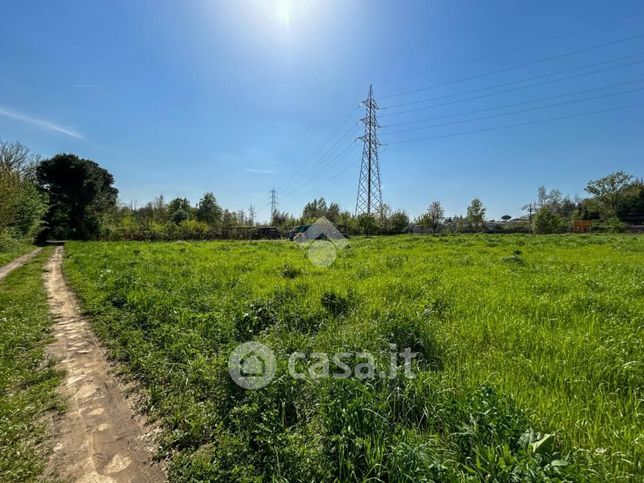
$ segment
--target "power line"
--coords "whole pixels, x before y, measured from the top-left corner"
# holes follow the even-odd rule
[[[334,157],[329,160],[329,163],[325,169],[318,174],[320,175],[324,174],[324,172],[329,170],[330,168],[346,158],[348,154],[349,154],[355,149],[357,145],[352,143],[343,150],[339,151]],[[292,191],[287,195],[289,199],[299,199],[297,198],[292,198],[292,196],[305,190],[305,192],[308,192],[309,188],[307,185],[302,185]]]
[[[501,94],[554,83],[595,74],[644,63],[644,59],[633,62],[573,75],[513,88],[462,99],[410,109],[384,113],[381,117],[404,114],[446,105],[493,96]],[[432,100],[439,100],[471,93],[474,93],[501,87],[512,85],[532,80],[577,70],[590,67],[591,66],[585,66],[552,73],[544,74],[500,84],[475,89],[468,91],[436,97],[414,102],[414,104],[422,102],[428,102]],[[611,60],[591,65],[593,66],[613,62],[615,60]],[[642,53],[626,57],[632,57],[642,55]]]
[[[494,85],[461,92],[459,93],[450,94],[429,98],[389,105],[380,108],[385,110],[428,102],[456,96],[505,86],[551,76],[573,72],[594,67],[637,57],[644,55],[644,52],[637,53],[593,63],[562,70],[555,72],[550,72],[533,76],[526,77],[521,79]],[[607,70],[633,65],[629,63],[623,65],[611,67]],[[601,70],[593,72],[601,72],[605,70]],[[580,75],[589,75],[585,73]]]
[[[329,178],[318,184],[314,188],[308,187],[306,191],[298,196],[290,199],[291,201],[295,201],[300,199],[307,195],[309,196],[321,187],[326,185],[330,181],[338,177],[346,172],[350,169],[354,167],[353,162],[342,169],[342,170]],[[347,159],[345,158],[354,151],[353,149],[346,152],[339,160]],[[353,145],[350,147],[354,148],[358,145]]]
[[[315,179],[332,165],[333,165],[338,156],[338,154],[353,146],[354,138],[347,146],[345,142],[357,135],[357,123],[351,130],[347,132],[325,156],[321,158],[318,165],[313,167],[306,174],[305,172],[302,181],[292,186],[291,190],[284,194],[285,197],[289,197],[292,193],[300,190],[302,185],[304,185],[310,181]]]
[[[387,145],[393,145],[424,141],[453,137],[486,132],[510,128],[530,125],[574,118],[603,113],[627,109],[637,107],[644,106],[644,103],[640,103],[601,110],[591,111],[570,115],[559,116],[543,119],[505,125],[469,131],[434,136],[428,137],[411,139],[387,143]]]
[[[323,168],[325,163],[338,151],[345,142],[355,136],[359,121],[357,121],[352,125],[350,126],[348,130],[343,133],[330,148],[313,163],[304,170],[287,184],[284,190],[291,189],[297,189],[297,186],[314,177],[316,172]]]
[[[427,118],[401,122],[381,126],[382,129],[386,129],[392,127],[413,124],[420,122],[442,119],[481,112],[493,110],[536,102],[558,98],[572,96],[620,86],[632,84],[644,81],[644,77],[640,79],[594,88],[551,96],[544,97],[492,107],[480,109],[463,113],[452,114],[430,117],[432,118]]]
[[[567,57],[613,45],[644,37],[644,33],[616,40],[599,44],[589,47],[572,51],[566,53],[548,57],[516,65],[463,78],[452,81],[446,82],[402,92],[381,97],[380,99],[384,99],[398,97],[423,91],[467,81],[513,70]]]
[[[282,192],[283,191],[290,189],[293,184],[297,183],[307,171],[315,166],[316,162],[316,158],[324,149],[329,143],[347,123],[352,117],[359,108],[359,104],[346,116],[340,124],[322,144],[314,153],[310,158],[311,162],[301,171],[288,181],[286,183],[282,188]],[[332,146],[331,150],[334,148]]]
[[[641,17],[644,13],[632,15],[617,18],[607,22],[596,24],[592,24],[575,30],[562,33],[543,39],[514,47],[476,57],[462,61],[446,65],[436,67],[426,71],[374,83],[374,85],[380,85],[425,75],[431,73],[444,70],[474,62],[521,50],[530,47],[544,43],[581,32],[628,20]]]
[[[389,135],[415,131],[463,123],[472,122],[528,112],[556,107],[582,102],[620,95],[644,90],[644,87],[640,88],[614,93],[573,100],[565,102],[551,104],[543,106],[538,106],[526,109],[522,109],[513,111],[475,118],[462,120],[453,121],[426,126],[419,127],[388,132],[383,135]]]

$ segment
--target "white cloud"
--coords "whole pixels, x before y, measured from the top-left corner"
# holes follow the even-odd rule
[[[265,169],[257,169],[245,167],[245,171],[252,173],[261,174],[277,174],[277,171]]]
[[[34,117],[11,108],[0,106],[0,115],[34,126],[44,129],[60,133],[75,138],[84,139],[84,136],[76,130],[60,125],[48,120]]]

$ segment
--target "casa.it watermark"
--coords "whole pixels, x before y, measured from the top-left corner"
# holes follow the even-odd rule
[[[340,352],[331,354],[323,352],[313,352],[309,353],[296,351],[290,354],[287,365],[289,375],[295,379],[319,380],[328,378],[341,379],[355,378],[359,380],[374,379],[394,379],[398,377],[415,378],[412,363],[413,358],[419,355],[408,348],[399,351],[395,344],[391,344],[387,363],[378,365],[374,356],[368,352]],[[273,351],[265,345],[257,342],[247,342],[236,347],[230,355],[228,366],[230,375],[234,382],[245,389],[260,389],[268,385],[275,376],[277,367],[277,360]]]
[[[349,243],[345,236],[338,230],[334,224],[324,217],[321,217],[314,223],[308,227],[305,231],[294,236],[293,240],[302,248],[306,250],[308,259],[316,266],[322,268],[327,268],[335,262],[338,250],[344,249]]]

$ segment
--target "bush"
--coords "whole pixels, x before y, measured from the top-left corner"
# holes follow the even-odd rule
[[[20,244],[20,242],[13,238],[10,233],[6,230],[0,230],[0,253],[13,252],[18,251]]]
[[[561,231],[562,227],[562,221],[559,215],[556,214],[547,207],[543,207],[538,210],[534,218],[533,225],[533,229],[534,233],[545,234],[557,233]]]

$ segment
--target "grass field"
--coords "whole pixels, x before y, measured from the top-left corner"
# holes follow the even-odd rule
[[[20,242],[12,241],[0,251],[0,267],[12,261],[16,258],[29,252],[35,249],[35,247],[33,244],[26,242]]]
[[[47,301],[42,282],[42,266],[50,251],[46,249],[26,265],[9,274],[0,284],[0,481],[37,481],[43,470],[49,448],[48,430],[44,417],[47,411],[56,408],[60,403],[55,390],[62,376],[55,370],[45,356],[44,350],[51,321],[49,317]]]
[[[95,330],[146,392],[145,408],[164,428],[162,453],[170,458],[170,477],[178,482],[196,479],[302,481],[399,481],[464,480],[535,481],[551,478],[611,480],[640,478],[642,474],[642,419],[644,291],[644,238],[632,236],[471,236],[355,238],[328,270],[313,266],[302,249],[289,242],[68,243],[65,272],[94,321]],[[418,351],[417,378],[295,380],[286,373],[286,360],[293,351],[369,351],[384,366],[392,343]],[[249,391],[236,386],[228,376],[228,355],[237,344],[251,340],[262,341],[277,353],[277,377],[264,389]]]

